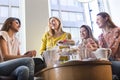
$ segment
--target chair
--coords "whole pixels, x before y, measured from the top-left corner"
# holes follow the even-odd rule
[[[16,80],[16,78],[9,76],[0,76],[0,80]]]

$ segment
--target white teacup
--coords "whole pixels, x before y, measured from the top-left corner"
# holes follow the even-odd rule
[[[71,54],[73,55],[69,55],[69,60],[81,60],[80,55],[78,54]]]
[[[93,52],[95,55],[97,59],[104,60],[108,60],[108,59],[110,56],[112,52],[110,48],[98,48],[97,50]]]

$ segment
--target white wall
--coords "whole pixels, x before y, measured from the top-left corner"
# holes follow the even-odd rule
[[[25,53],[26,49],[26,36],[25,31],[26,33],[25,22],[25,0],[21,0],[20,3],[20,8],[21,6],[20,11],[20,15],[21,13],[20,18],[21,22],[21,26],[20,30],[18,34],[18,37],[21,43],[20,46],[20,53],[23,54]]]
[[[45,31],[48,21],[49,13],[48,4],[48,0],[25,0],[25,17],[26,21],[25,19],[26,27],[26,47],[27,49],[25,50],[30,50],[34,49],[37,50],[38,54],[39,52],[41,42],[41,38],[43,34]]]
[[[120,27],[120,9],[119,11],[120,5],[120,0],[104,0],[105,8],[105,9],[111,16],[113,21],[116,25]]]

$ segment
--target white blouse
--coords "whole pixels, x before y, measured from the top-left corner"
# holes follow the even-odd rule
[[[11,39],[6,31],[0,31],[0,36],[2,36],[7,43],[8,51],[9,54],[13,55],[17,55],[18,53],[20,43],[18,39],[14,36],[13,39]],[[1,46],[0,49],[0,53],[2,54],[1,50]]]

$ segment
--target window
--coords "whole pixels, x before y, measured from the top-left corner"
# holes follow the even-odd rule
[[[104,7],[103,0],[98,0],[98,4],[99,10],[100,12],[105,11]]]
[[[8,7],[6,6],[1,6],[0,8],[1,16],[0,14],[1,18],[4,17],[8,17]],[[2,23],[2,22],[1,21],[1,23]]]
[[[24,19],[21,17],[24,16],[20,13],[22,13],[22,9],[21,9],[23,5],[20,4],[24,4],[24,0],[0,0],[0,30],[2,26],[4,21],[9,17],[15,17],[19,18],[21,21],[21,27],[22,25],[20,32],[19,30],[19,34],[18,32],[17,35],[21,43],[20,47],[21,51],[20,49],[21,53],[25,51],[26,51],[26,45],[25,40],[26,42],[25,37],[25,29],[24,31],[25,27],[23,25],[25,24],[22,24],[24,20],[22,20],[20,19]]]
[[[11,16],[13,17],[17,17],[20,18],[19,14],[20,16],[19,12],[20,8],[19,4],[19,0],[0,0],[0,23],[2,24],[5,20],[7,18]]]

